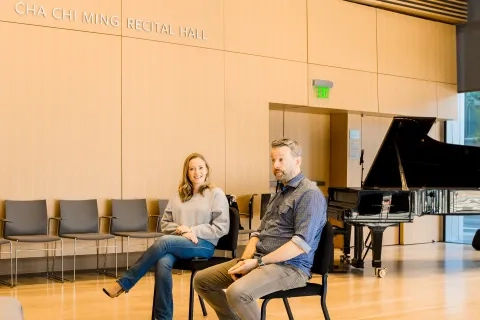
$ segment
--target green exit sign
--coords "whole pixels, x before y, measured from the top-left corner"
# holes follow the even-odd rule
[[[321,98],[325,99],[329,97],[329,94],[330,88],[326,87],[316,87],[316,90],[317,98]]]
[[[312,82],[317,98],[326,99],[328,99],[330,94],[330,90],[333,86],[333,82],[328,80],[324,80],[314,79]]]

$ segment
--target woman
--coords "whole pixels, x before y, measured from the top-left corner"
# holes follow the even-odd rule
[[[102,290],[113,299],[124,292],[128,292],[146,273],[152,266],[156,265],[155,283],[157,291],[155,305],[155,310],[161,310],[161,314],[155,315],[155,319],[173,319],[172,280],[171,269],[177,259],[208,258],[212,257],[216,246],[220,238],[229,232],[229,207],[227,199],[223,191],[209,183],[209,174],[210,168],[206,160],[201,154],[193,153],[186,158],[184,163],[182,180],[174,197],[170,199],[161,221],[162,232],[166,234],[148,248],[131,268],[126,271],[124,275],[109,287]]]

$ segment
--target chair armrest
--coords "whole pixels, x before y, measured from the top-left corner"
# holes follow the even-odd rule
[[[111,231],[111,223],[112,219],[118,219],[118,217],[112,216],[101,216],[99,217],[98,232],[100,233],[101,226],[101,222],[102,220],[100,219],[107,219],[109,222],[108,232],[110,235]]]
[[[149,215],[148,217],[148,221],[150,221],[150,218],[154,218],[158,219],[156,221],[156,232],[159,232],[159,229],[160,215]]]
[[[52,220],[57,222],[57,235],[58,237],[59,229],[62,218],[58,217],[49,217],[48,219],[47,230],[47,234],[50,235],[50,223]]]

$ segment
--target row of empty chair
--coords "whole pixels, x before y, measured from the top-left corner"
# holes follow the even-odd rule
[[[117,277],[117,253],[116,236],[127,238],[127,269],[129,264],[128,258],[130,238],[139,238],[148,239],[162,236],[160,229],[160,221],[167,205],[169,200],[162,199],[158,200],[160,215],[148,215],[146,199],[112,199],[112,216],[99,216],[98,207],[96,198],[85,200],[59,200],[60,213],[58,217],[48,217],[46,200],[5,200],[5,219],[0,219],[3,237],[0,238],[0,249],[5,245],[9,245],[9,251],[0,251],[4,254],[9,254],[10,262],[10,272],[11,282],[0,281],[13,287],[18,283],[18,253],[22,251],[43,250],[47,251],[47,277],[62,281],[66,280],[63,273],[63,239],[73,239],[73,281],[75,281],[76,260],[77,240],[83,240],[96,241],[96,245],[89,248],[97,248],[97,272],[99,272],[99,248],[105,248],[104,273],[113,276]],[[108,248],[113,248],[115,253],[115,275],[106,272],[106,261]],[[21,243],[42,243],[46,244],[46,249],[20,249],[12,244]],[[54,275],[56,251],[58,241],[60,245],[61,267],[61,277]],[[51,271],[49,267],[49,251],[53,251],[53,261]],[[149,226],[154,221],[155,230],[150,230]],[[15,272],[13,272],[13,256],[15,260]],[[106,242],[103,246],[99,246],[102,239]],[[54,243],[54,248],[49,247],[48,243]],[[51,231],[52,227],[56,227],[56,232]],[[109,240],[113,240],[113,245],[109,245]],[[102,223],[107,223],[104,227]]]

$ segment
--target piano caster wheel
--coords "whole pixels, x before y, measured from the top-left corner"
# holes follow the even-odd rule
[[[375,268],[375,275],[380,278],[384,278],[387,274],[387,268],[383,267],[381,268]]]
[[[341,255],[339,261],[340,259],[339,263],[342,269],[344,270],[348,269],[348,268],[350,265],[350,261],[349,257],[346,257],[345,255]]]
[[[346,268],[351,265],[351,260],[349,256],[341,255],[340,258],[340,264],[345,268]]]

